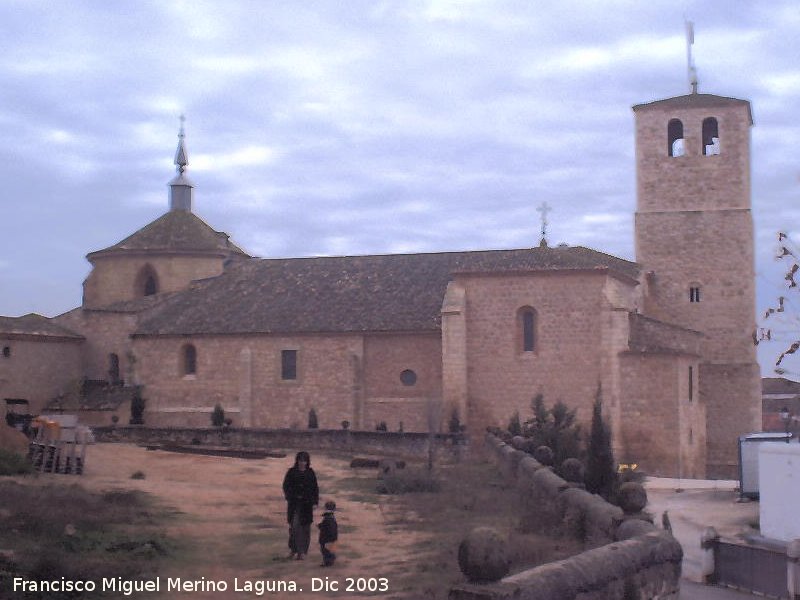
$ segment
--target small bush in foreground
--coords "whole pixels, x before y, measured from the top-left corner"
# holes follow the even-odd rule
[[[34,471],[30,462],[27,458],[17,453],[0,449],[0,476],[17,475],[29,474]]]
[[[13,552],[14,561],[0,568],[3,578],[16,576],[35,580],[82,579],[91,578],[97,580],[104,577],[135,579],[150,577],[157,572],[160,559],[172,552],[173,544],[160,533],[159,523],[154,519],[149,499],[143,492],[116,490],[99,493],[91,492],[76,484],[30,485],[13,481],[0,481],[0,495],[5,513],[0,531],[0,547]],[[54,596],[33,594],[25,597],[33,599]],[[97,595],[83,594],[80,598],[91,598]],[[69,592],[58,597],[70,598]]]

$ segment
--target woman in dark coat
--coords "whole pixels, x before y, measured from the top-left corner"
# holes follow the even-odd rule
[[[313,521],[313,507],[319,503],[319,490],[315,474],[310,465],[310,457],[308,452],[302,451],[297,453],[294,466],[287,471],[283,483],[283,490],[287,505],[287,519],[290,527],[289,546],[291,553],[291,557],[301,561],[308,552],[310,540],[310,526]]]

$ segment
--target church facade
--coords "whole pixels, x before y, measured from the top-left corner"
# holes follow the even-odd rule
[[[638,464],[649,473],[679,477],[734,476],[737,468],[737,436],[760,429],[760,377],[752,338],[755,318],[754,264],[749,172],[750,104],[744,100],[696,93],[634,106],[636,125],[637,207],[635,218],[636,263],[586,248],[566,246],[468,252],[277,259],[254,259],[192,212],[194,187],[185,172],[188,160],[181,134],[167,213],[114,246],[87,255],[93,269],[85,282],[82,306],[52,319],[32,315],[0,318],[0,396],[9,399],[28,398],[35,413],[54,400],[64,403],[80,380],[103,381],[113,389],[135,386],[146,400],[145,424],[163,426],[208,426],[214,405],[221,404],[234,427],[270,428],[305,427],[312,408],[321,428],[373,429],[382,421],[390,431],[444,430],[454,414],[476,441],[487,425],[506,425],[514,412],[529,416],[532,397],[541,392],[547,404],[563,400],[587,427],[598,388],[611,426],[617,461]]]

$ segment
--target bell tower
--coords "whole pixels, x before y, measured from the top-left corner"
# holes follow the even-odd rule
[[[636,133],[637,207],[635,222],[635,257],[647,273],[645,312],[658,319],[704,333],[698,367],[699,401],[705,405],[707,428],[707,471],[710,476],[735,477],[738,460],[738,436],[761,429],[760,378],[752,336],[755,326],[754,239],[750,197],[750,128],[753,123],[749,101],[696,92],[696,82],[690,94],[634,106]]]

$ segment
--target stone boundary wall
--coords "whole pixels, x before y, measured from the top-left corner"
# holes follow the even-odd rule
[[[506,477],[523,493],[548,506],[555,507],[556,517],[574,534],[584,538],[591,549],[567,559],[533,568],[486,585],[466,584],[452,588],[449,600],[493,600],[508,599],[545,600],[624,600],[628,598],[661,600],[678,598],[683,551],[680,545],[670,533],[657,528],[651,523],[635,516],[626,516],[619,507],[613,506],[598,496],[572,486],[527,454],[505,443],[493,435],[487,434],[486,447]]]
[[[301,430],[279,429],[219,428],[212,427],[196,428],[157,428],[142,426],[105,426],[91,428],[98,442],[126,442],[144,444],[170,443],[187,445],[194,444],[209,446],[229,446],[239,448],[268,449],[304,449],[309,450],[386,455],[411,458],[428,459],[429,433],[414,433],[338,430]],[[459,459],[467,455],[468,449],[467,437],[457,434],[435,434],[433,438],[434,450],[437,457]]]

